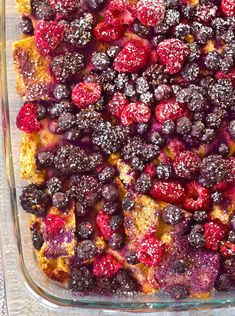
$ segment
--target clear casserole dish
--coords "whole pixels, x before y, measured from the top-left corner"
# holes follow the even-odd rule
[[[52,282],[42,273],[38,267],[32,246],[30,230],[27,224],[28,220],[28,215],[23,212],[19,203],[18,197],[22,186],[22,182],[19,177],[19,156],[21,137],[15,125],[17,112],[22,101],[16,94],[14,72],[13,68],[11,44],[19,38],[18,27],[19,16],[15,8],[15,0],[2,1],[1,31],[2,41],[1,45],[2,69],[2,91],[3,97],[2,101],[3,109],[3,132],[6,152],[7,172],[11,193],[11,201],[12,209],[15,225],[15,231],[18,248],[18,258],[25,283],[31,292],[37,297],[39,301],[46,301],[56,307],[74,308],[78,307],[115,310],[142,311],[148,312],[152,311],[165,310],[208,309],[235,305],[234,291],[226,292],[215,292],[208,298],[203,299],[191,298],[179,301],[175,301],[160,293],[156,295],[147,295],[141,294],[130,297],[123,297],[91,296],[74,296],[57,283]]]

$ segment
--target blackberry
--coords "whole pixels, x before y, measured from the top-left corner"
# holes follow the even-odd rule
[[[76,251],[76,259],[77,257],[78,261],[82,261],[82,262],[90,259],[94,258],[94,257],[96,253],[96,247],[94,243],[90,240],[83,240],[77,244]]]
[[[193,217],[194,221],[198,223],[202,223],[206,221],[207,219],[207,212],[202,210],[203,211],[197,211],[193,213]]]
[[[153,37],[152,38],[151,42],[152,46],[156,48],[160,42],[164,40],[164,35],[157,35]]]
[[[93,205],[97,203],[99,200],[101,196],[101,189],[100,185],[97,180],[93,177],[88,175],[84,175],[80,176],[72,176],[71,178],[71,182],[72,186],[71,188],[77,201],[81,203],[82,203],[83,206],[88,207]]]
[[[28,35],[32,35],[34,31],[33,24],[32,25],[32,20],[28,17],[24,16],[19,24],[19,29],[21,33]]]
[[[203,159],[200,168],[201,175],[208,183],[212,184],[212,185],[225,179],[227,175],[228,172],[226,162],[220,155],[209,155],[208,157],[204,158]]]
[[[215,130],[213,129],[206,129],[205,132],[201,138],[202,142],[207,143],[207,144],[211,142],[212,142],[212,139],[213,141],[216,135]]]
[[[122,148],[121,152],[123,157],[125,160],[129,160],[137,156],[141,156],[142,152],[142,151],[144,144],[141,138],[136,136],[132,138],[128,138],[126,145]]]
[[[178,89],[175,94],[176,94],[176,101],[180,103],[182,103],[189,102],[191,97],[191,92],[189,88],[185,88],[183,89]]]
[[[175,30],[175,34],[176,38],[183,40],[184,40],[186,36],[190,34],[190,25],[182,23],[181,23],[177,25],[176,24]]]
[[[155,34],[159,35],[163,35],[167,34],[170,29],[170,26],[165,23],[163,23],[156,25],[154,28],[154,30]]]
[[[138,286],[134,280],[131,277],[126,270],[122,269],[121,271],[120,269],[114,278],[114,280],[116,287],[116,294],[134,293],[135,292],[138,290]]]
[[[160,153],[159,147],[157,145],[151,144],[147,144],[143,145],[143,148],[141,156],[143,160],[147,162],[153,159],[158,157]]]
[[[102,88],[103,88],[104,93],[109,96],[112,96],[114,94],[115,90],[115,85],[113,84],[108,83],[104,83]]]
[[[136,252],[131,250],[128,250],[125,255],[125,258],[128,264],[134,265],[138,263],[139,262],[138,257]]]
[[[84,222],[80,223],[77,227],[77,233],[80,238],[84,239],[88,239],[93,234],[94,230],[93,225],[89,222]]]
[[[54,1],[54,8],[56,12],[60,15],[68,16],[78,10],[79,6],[79,5],[80,4],[75,1],[71,1],[67,2],[63,1]]]
[[[171,165],[169,164],[163,163],[159,163],[156,167],[156,174],[157,178],[163,180],[167,180],[171,178],[173,174],[173,169]]]
[[[69,87],[63,84],[56,84],[53,90],[53,95],[55,99],[59,101],[69,99],[71,95],[71,91]]]
[[[154,64],[150,66],[143,72],[143,76],[147,81],[150,86],[151,87],[155,89],[158,86],[162,84],[168,84],[169,74],[166,73],[164,69],[164,66],[156,64]]]
[[[107,1],[103,0],[85,0],[85,2],[91,10],[96,12],[96,11],[101,9],[105,3]]]
[[[207,26],[203,26],[202,24],[197,22],[193,22],[192,27],[192,32],[194,36],[195,36],[197,41],[201,44],[205,44],[208,40],[212,39],[214,35],[213,29],[212,28]]]
[[[140,157],[133,157],[130,164],[131,164],[131,167],[136,171],[142,171],[144,168],[144,163]]]
[[[108,166],[106,167],[98,174],[98,178],[102,183],[106,183],[112,181],[114,179],[115,175],[115,168],[112,166]]]
[[[226,273],[222,273],[224,274],[219,275],[216,280],[215,283],[215,289],[219,291],[228,291],[230,289],[231,285],[231,280],[228,274]]]
[[[44,104],[40,103],[38,103],[37,106],[36,110],[37,120],[41,121],[42,120],[46,118],[47,114],[47,110]]]
[[[213,19],[211,23],[211,25],[215,32],[215,37],[220,40],[223,39],[224,39],[224,35],[227,31],[228,29],[228,25],[227,21],[220,17],[216,17],[218,18]]]
[[[75,205],[75,213],[77,217],[82,217],[86,215],[87,215],[88,211],[88,209],[83,206],[80,202],[76,202]]]
[[[199,58],[201,54],[201,49],[199,45],[197,44],[199,43],[194,42],[193,43],[189,43],[188,48],[189,46],[189,53],[187,57],[188,60],[190,61],[194,61],[198,59],[199,59]]]
[[[117,125],[113,125],[109,122],[101,122],[98,127],[92,135],[92,142],[96,145],[100,147],[106,154],[110,154],[118,151],[123,145],[126,140],[129,133],[129,129],[122,126]]]
[[[172,92],[172,89],[170,85],[166,84],[162,84],[158,86],[157,86],[155,90],[154,91],[154,96],[156,101],[160,101],[169,97]]]
[[[115,202],[111,202],[105,201],[103,207],[103,211],[108,214],[112,215],[118,212],[119,208],[119,204]]]
[[[177,120],[176,129],[177,133],[182,135],[186,135],[190,133],[191,132],[192,124],[191,120],[190,119],[186,117],[182,117]]]
[[[163,210],[162,214],[162,218],[164,222],[170,225],[175,225],[179,223],[183,220],[183,217],[182,210],[177,207],[173,205],[167,205]]]
[[[93,53],[91,61],[94,67],[99,70],[102,70],[108,67],[110,63],[109,57],[104,53],[100,52],[96,52],[94,53]]]
[[[143,77],[139,77],[136,81],[136,89],[137,93],[141,94],[147,92],[149,90],[149,86],[147,80]]]
[[[76,126],[81,130],[85,130],[89,129],[93,130],[98,128],[100,123],[103,122],[101,114],[89,108],[85,108],[87,109],[82,109],[76,116]]]
[[[232,281],[234,281],[235,279],[235,258],[234,256],[230,258],[227,258],[224,262],[224,267],[225,271],[229,276]]]
[[[184,5],[180,7],[182,8],[181,9],[183,17],[184,17],[191,20],[191,18],[192,20],[195,14],[195,8],[194,6]]]
[[[67,112],[63,113],[59,116],[58,121],[58,126],[61,131],[64,132],[70,129],[74,126],[75,122],[75,116],[73,114],[69,113],[65,113]]]
[[[186,64],[186,66],[182,69],[181,74],[184,80],[188,82],[190,82],[194,81],[198,78],[200,70],[198,64],[196,63],[192,63],[190,64]]]
[[[127,83],[129,79],[128,75],[123,73],[119,73],[115,79],[114,82],[117,89],[120,90],[124,89],[126,84]]]
[[[52,196],[56,193],[62,190],[62,181],[60,179],[56,177],[54,177],[50,178],[46,183],[47,189],[48,194],[51,196]]]
[[[114,293],[115,291],[115,286],[114,281],[112,277],[98,277],[96,281],[96,289],[99,294],[104,295],[109,295]]]
[[[93,287],[94,283],[94,278],[91,272],[85,267],[81,267],[81,268],[74,270],[72,270],[69,281],[68,285],[69,289],[73,292],[77,292],[81,291],[82,292],[86,292],[90,290]]]
[[[133,29],[134,33],[135,33],[140,36],[144,38],[148,38],[150,36],[151,32],[151,28],[147,26],[143,25],[138,21],[137,20],[134,24],[133,22]]]
[[[197,122],[194,123],[194,125],[198,123],[198,121],[202,123],[203,119],[204,121],[205,116],[204,112],[195,112],[193,115],[193,120]]]
[[[197,138],[201,138],[205,130],[205,126],[204,123],[203,123],[200,121],[196,121],[192,126],[191,134],[192,136]]]
[[[100,76],[99,77],[99,81],[101,85],[105,85],[103,84],[108,83],[112,84],[117,75],[117,73],[114,69],[110,68],[106,68],[108,69],[103,70]]]
[[[173,264],[172,268],[174,272],[174,273],[179,274],[183,274],[188,271],[188,264],[185,260],[182,259],[175,261]]]
[[[37,20],[44,20],[48,21],[50,20],[54,20],[55,16],[55,13],[50,5],[49,1],[47,0],[32,0],[31,3],[31,8],[32,14],[36,19]]]
[[[109,46],[106,52],[107,56],[111,59],[114,59],[118,54],[121,50],[122,49],[118,46],[112,45],[114,46]]]
[[[36,164],[38,169],[42,169],[51,167],[52,165],[53,167],[54,159],[54,154],[52,152],[46,151],[45,152],[41,152],[36,155]]]
[[[125,85],[124,92],[125,95],[130,98],[134,97],[136,95],[136,91],[134,85],[130,83],[126,83]]]
[[[221,143],[218,149],[218,153],[224,157],[228,157],[226,156],[228,155],[230,150],[229,149],[228,145],[224,143]]]
[[[200,233],[200,232],[195,231],[191,232],[188,236],[188,241],[190,245],[194,248],[199,248],[203,246],[205,242],[203,235],[203,234]]]
[[[208,90],[215,81],[214,78],[213,78],[209,76],[205,76],[207,77],[203,77],[200,82],[200,86],[204,89]]]
[[[32,239],[33,245],[36,250],[40,250],[41,249],[44,242],[44,241],[42,233],[39,232],[35,230],[33,230],[32,235]]]
[[[170,295],[173,299],[185,299],[187,298],[189,294],[188,289],[185,285],[177,284],[175,285],[173,285],[168,291]]]
[[[142,135],[147,132],[148,128],[148,124],[146,123],[141,123],[137,124],[137,128],[136,126],[137,132],[138,134]]]
[[[80,130],[76,127],[73,127],[64,134],[64,139],[65,137],[66,141],[70,142],[74,142],[79,140],[80,139],[82,135]]]
[[[106,106],[104,97],[102,95],[99,100],[94,104],[93,103],[92,107],[94,110],[99,112],[105,110]]]
[[[158,146],[161,147],[165,144],[165,139],[159,132],[155,131],[151,133],[150,136],[150,140],[153,144]]]
[[[52,197],[52,202],[53,206],[61,210],[62,210],[66,209],[69,203],[69,201],[68,197],[65,193],[61,192],[56,192]]]
[[[228,234],[228,241],[230,241],[230,242],[235,244],[235,232],[231,230],[230,230]]]
[[[235,215],[233,215],[230,220],[230,225],[233,231],[235,232]]]
[[[217,129],[221,126],[222,122],[222,116],[221,118],[218,114],[214,113],[209,113],[208,115],[207,113],[206,120],[205,118],[207,127]]]
[[[228,130],[232,138],[235,140],[235,120],[231,120],[233,121],[230,121],[229,125]]]
[[[193,91],[195,92],[191,92],[191,94],[189,98],[189,100],[187,104],[188,109],[193,112],[197,112],[204,111],[207,106],[207,102],[205,96],[204,98],[203,94],[197,91]]]
[[[39,187],[33,184],[27,185],[29,186],[24,187],[22,193],[20,197],[20,202],[23,209],[28,213],[35,214],[35,215],[40,217],[44,215],[46,211],[49,204],[49,198],[46,192],[45,192]]]
[[[205,58],[205,65],[207,69],[212,70],[214,71],[219,69],[220,68],[221,58],[220,54],[216,51],[211,51],[213,52],[209,52],[207,56]]]
[[[92,36],[91,31],[92,33],[92,28],[94,24],[94,19],[93,15],[89,13],[85,13],[82,17],[71,22],[69,26],[66,29],[64,39],[67,42],[75,46],[80,47],[85,47],[91,40]]]
[[[142,174],[137,180],[135,185],[135,189],[138,193],[143,194],[145,194],[150,190],[152,183],[150,175],[146,174]]]
[[[67,101],[60,101],[62,102],[54,103],[50,106],[48,110],[49,116],[52,119],[58,118],[60,115],[60,114],[69,112],[70,113],[72,112],[74,108],[72,104],[73,103],[71,103]]]
[[[211,194],[211,198],[213,202],[213,203],[218,205],[222,203],[224,198],[223,193],[218,191],[216,191]]]
[[[119,196],[119,194],[117,186],[113,184],[107,184],[103,186],[102,191],[102,195],[105,200],[109,202],[113,202],[117,200]]]
[[[165,23],[169,26],[174,26],[179,24],[180,18],[180,12],[176,10],[172,9],[168,9],[165,14],[164,23]]]
[[[223,56],[220,62],[220,68],[224,73],[225,71],[225,73],[230,71],[234,64],[233,56],[231,54],[227,54]]]
[[[113,229],[115,231],[120,229],[120,227],[121,229],[123,224],[123,220],[122,216],[118,215],[113,215],[112,217],[111,215],[110,221],[110,225],[111,229]]]
[[[110,237],[108,241],[108,245],[109,245],[111,249],[116,250],[118,250],[122,248],[124,244],[124,238],[122,234],[118,233],[113,233]]]
[[[122,202],[122,206],[123,210],[130,211],[132,208],[133,210],[133,208],[135,204],[134,200],[130,197],[129,196],[125,196]]]
[[[144,93],[143,92],[140,96],[141,103],[142,102],[146,104],[151,104],[153,102],[154,98],[154,97],[153,93],[152,93],[148,91],[149,92]]]
[[[234,100],[234,90],[231,81],[227,79],[221,79],[212,85],[211,86],[208,92],[212,102],[213,103],[218,106],[221,107],[225,107],[225,108],[230,105],[232,100]]]

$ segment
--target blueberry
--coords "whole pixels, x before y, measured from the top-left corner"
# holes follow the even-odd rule
[[[218,205],[222,203],[224,198],[223,193],[218,191],[216,191],[211,194],[211,198],[214,204]]]
[[[115,168],[111,166],[108,166],[104,168],[98,175],[98,179],[103,183],[111,182],[114,179],[115,175],[116,171],[115,173]]]
[[[151,28],[147,26],[142,25],[139,21],[135,21],[137,22],[133,23],[133,29],[134,33],[135,33],[140,36],[144,38],[148,38],[151,33]]]
[[[105,201],[104,203],[103,210],[106,213],[112,215],[116,213],[117,213],[117,210],[118,212],[120,206],[119,205],[118,203]]]
[[[134,265],[138,263],[139,262],[138,257],[136,252],[131,250],[128,250],[126,254],[125,253],[125,258],[128,264]]]
[[[228,130],[232,138],[235,140],[235,120],[231,120],[233,121],[230,121],[229,125]]]
[[[175,225],[179,223],[183,220],[183,217],[182,210],[177,207],[173,205],[167,205],[163,210],[162,214],[162,218],[164,222],[170,225]]]
[[[133,209],[133,208],[135,204],[134,200],[130,197],[126,196],[126,198],[125,196],[122,202],[122,206],[123,210],[131,211],[130,210],[132,209]]]
[[[39,121],[45,119],[47,115],[47,111],[45,105],[41,103],[38,103],[37,106],[37,110],[36,108],[37,114],[37,118]]]
[[[73,103],[71,103],[67,101],[60,101],[62,102],[55,103],[50,106],[48,110],[50,118],[53,119],[58,118],[60,114],[67,112],[71,113],[72,112],[74,108],[72,104]]]
[[[32,233],[32,237],[33,245],[36,250],[40,250],[44,242],[43,236],[42,233],[41,233],[37,231],[33,231]]]
[[[69,87],[63,84],[58,84],[56,85],[55,86],[53,90],[53,95],[55,98],[55,99],[59,101],[69,99],[71,95],[71,90],[68,88]]]
[[[109,46],[106,52],[106,54],[107,54],[109,58],[114,59],[118,54],[121,50],[122,49],[118,46]]]
[[[232,230],[230,230],[228,234],[228,241],[230,241],[230,242],[235,244],[235,232]]]
[[[154,144],[159,146],[163,146],[165,142],[165,139],[164,138],[159,132],[155,131],[151,133],[150,137],[150,141]]]
[[[124,239],[122,234],[118,233],[113,233],[110,237],[108,241],[109,246],[114,250],[118,250],[122,248],[124,244]]]
[[[66,194],[62,192],[56,192],[52,197],[52,202],[53,206],[57,208],[62,210],[66,208],[68,206],[69,202],[69,200]]]
[[[80,261],[85,261],[94,258],[94,257],[96,253],[96,247],[94,243],[90,240],[83,240],[77,244],[76,251],[76,258]]]
[[[82,217],[86,215],[87,215],[88,211],[88,209],[83,206],[80,202],[76,202],[75,205],[75,213],[77,217]]]
[[[109,184],[105,185],[102,189],[102,195],[106,201],[113,202],[117,200],[119,196],[119,194],[118,190],[116,186],[112,184]]]
[[[205,241],[203,236],[204,235],[199,232],[196,231],[194,232],[195,231],[191,232],[188,236],[188,240],[190,245],[195,248],[199,248],[203,246],[205,242]]]
[[[137,180],[135,185],[135,189],[138,193],[143,194],[145,194],[150,190],[152,183],[150,175],[146,174],[141,174],[141,175]]]
[[[170,120],[165,121],[162,125],[162,130],[163,134],[168,135],[166,136],[173,134],[173,133],[175,130],[175,125],[174,121]]]
[[[79,140],[82,136],[82,134],[80,128],[79,130],[76,126],[72,128],[65,132],[64,137],[68,142],[74,142]]]
[[[192,124],[191,120],[190,119],[186,117],[181,117],[183,118],[179,118],[177,121],[176,129],[177,133],[181,134],[182,135],[186,135],[190,133],[191,132]]]
[[[141,123],[137,124],[137,133],[141,135],[147,132],[148,128],[148,124],[146,123]]]
[[[89,222],[83,222],[79,224],[77,228],[77,233],[80,238],[84,239],[88,239],[93,234],[94,230],[93,225]]]
[[[226,273],[222,273],[224,274],[219,275],[216,280],[215,285],[216,290],[221,291],[228,291],[230,289],[231,285],[231,281],[229,275]]]
[[[23,17],[22,20],[19,25],[20,32],[22,32],[24,34],[28,35],[32,35],[34,31],[33,25],[31,19],[28,17]]]
[[[229,148],[227,144],[224,143],[220,144],[220,145],[218,149],[218,153],[224,157],[228,157],[227,156],[229,153]]]
[[[112,217],[111,215],[110,221],[110,225],[111,229],[116,230],[120,229],[121,228],[123,224],[123,220],[122,216],[118,215],[113,215]]]

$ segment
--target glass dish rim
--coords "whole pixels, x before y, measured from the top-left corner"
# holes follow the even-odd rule
[[[49,293],[40,287],[38,285],[32,278],[27,270],[23,254],[20,233],[20,225],[19,221],[14,170],[12,156],[11,134],[10,127],[10,121],[8,95],[7,78],[6,45],[6,0],[1,0],[1,28],[0,32],[1,44],[1,68],[2,106],[2,115],[3,125],[2,123],[3,132],[6,169],[10,194],[11,211],[13,216],[15,235],[18,251],[18,258],[20,265],[20,269],[27,287],[34,297],[53,308],[64,307],[88,308],[125,311],[135,312],[136,311],[154,312],[159,310],[163,311],[171,311],[197,309],[205,309],[235,306],[235,298],[207,299],[189,299],[182,301],[172,301],[152,302],[135,302],[133,296],[133,302],[120,302],[102,301],[91,299],[81,300],[77,297],[72,299],[68,299],[60,298]]]

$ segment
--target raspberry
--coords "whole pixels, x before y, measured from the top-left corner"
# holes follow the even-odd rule
[[[210,206],[211,201],[210,198],[209,190],[201,186],[198,182],[194,181],[189,183],[186,186],[186,196],[183,202],[183,207],[189,210],[195,211],[202,210],[208,210]]]
[[[155,26],[159,24],[163,21],[165,13],[165,5],[163,1],[161,0],[140,0],[137,4],[137,17],[143,25],[148,26]]]
[[[73,103],[79,107],[81,109],[87,107],[87,106],[95,103],[96,102],[97,102],[101,95],[101,87],[96,83],[81,82],[75,86],[72,92],[72,99]]]
[[[60,233],[63,228],[65,224],[65,220],[60,217],[59,215],[53,214],[49,214],[48,216],[47,214],[45,221],[47,232],[48,234],[52,235]]]
[[[179,155],[179,153],[185,150],[185,146],[180,140],[176,139],[171,139],[168,144],[167,146],[172,156],[173,154],[174,158],[175,156]]]
[[[150,197],[151,195],[154,199],[158,199],[171,203],[181,203],[185,196],[185,191],[183,187],[179,182],[175,181],[166,181],[156,180],[153,185],[152,189],[150,191]]]
[[[100,210],[97,215],[96,219],[97,225],[99,229],[102,236],[107,240],[109,240],[110,236],[114,233],[114,230],[110,227],[110,223],[111,217],[109,214],[105,213],[101,210]]]
[[[137,256],[139,261],[148,266],[156,266],[160,262],[164,252],[164,248],[162,242],[158,240],[156,236],[152,234],[144,237],[137,247]]]
[[[170,99],[162,101],[156,106],[155,111],[155,116],[157,120],[161,123],[163,123],[168,120],[176,120],[182,117],[188,116],[188,112],[186,109],[184,104],[179,103],[173,98]]]
[[[223,257],[230,257],[235,255],[235,244],[229,241],[225,241],[220,244],[220,253],[221,253]]]
[[[121,114],[121,123],[125,126],[127,126],[134,122],[134,121],[138,123],[147,123],[149,120],[151,116],[151,112],[148,106],[143,103],[139,102],[134,102],[132,103],[131,103],[124,108]]]
[[[47,21],[39,21],[36,23],[34,35],[35,33],[35,42],[38,48],[42,54],[47,55],[53,52],[62,41],[64,36],[65,26],[61,24],[59,24],[53,21],[45,22]]]
[[[171,38],[173,39],[167,39],[161,42],[160,43],[157,48],[157,52],[160,58],[160,60],[166,67],[167,72],[171,74],[177,73],[181,68],[188,53],[189,53],[189,49],[187,45],[182,41],[177,39]]]
[[[226,227],[222,224],[219,222],[211,222],[204,224],[204,229],[205,247],[208,249],[213,251],[217,251],[219,246],[219,243],[225,238],[226,232]]]
[[[104,22],[99,22],[95,27],[93,31],[93,33],[96,38],[97,39],[105,42],[110,43],[120,38],[122,35],[124,31],[124,27],[120,25],[118,26],[111,26]]]
[[[139,42],[135,41],[137,42],[130,42],[125,45],[125,46],[117,56],[114,61],[114,62],[113,66],[116,71],[121,72],[125,72],[129,73],[137,71],[141,69],[146,64],[147,60],[147,54],[146,50],[143,45]]]
[[[91,272],[85,267],[80,267],[80,268],[76,270],[72,270],[69,281],[68,285],[69,289],[73,292],[77,292],[79,291],[87,293],[93,286],[95,280]]]
[[[233,0],[222,0],[221,4],[221,8],[223,12],[226,16],[231,16],[232,18],[235,14],[235,1]]]
[[[115,259],[112,255],[108,254],[106,254],[96,258],[93,264],[93,274],[97,277],[111,277],[116,274],[119,270],[123,268],[123,264]]]
[[[123,94],[119,92],[115,92],[113,96],[111,101],[109,102],[108,107],[109,112],[110,112],[115,116],[120,117],[123,110],[128,104],[128,101],[124,94]]]
[[[76,0],[49,0],[51,5],[57,13],[68,16],[71,13],[77,10],[79,6],[79,2]]]
[[[133,23],[135,19],[136,12],[135,11],[135,6],[130,3],[129,1],[125,0],[112,0],[108,5],[104,13],[105,22],[114,26],[127,25],[129,25]]]
[[[16,120],[16,124],[19,129],[27,133],[33,133],[38,131],[41,129],[41,125],[37,119],[37,107],[35,104],[29,103],[25,103],[21,108],[17,116]]]
[[[180,177],[187,178],[189,179],[193,177],[198,170],[200,166],[201,160],[199,156],[195,153],[191,151],[184,151],[177,155],[176,157],[173,164],[176,175]]]
[[[235,181],[235,157],[231,157],[227,160],[228,172],[228,181]]]

